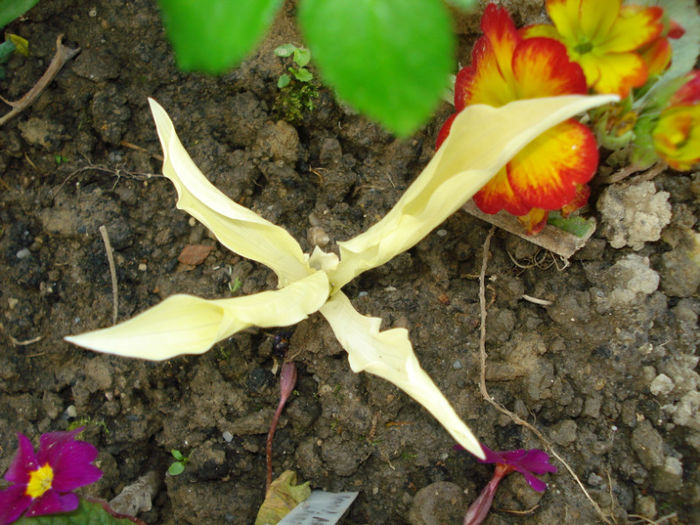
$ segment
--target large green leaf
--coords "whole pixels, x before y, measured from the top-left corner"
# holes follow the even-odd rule
[[[39,0],[0,0],[0,29],[22,15],[36,4]]]
[[[167,32],[174,48],[178,65],[182,70],[195,70],[215,74],[221,73],[241,62],[260,39],[272,21],[282,0],[158,0]]]
[[[448,76],[453,64],[454,41],[449,14],[441,0],[301,0],[299,6],[299,21],[310,49],[324,79],[335,88],[339,97],[399,135],[406,135],[412,132],[431,115],[448,83]]]
[[[24,517],[15,522],[14,525],[83,525],[87,524],[94,525],[133,525],[137,523],[143,524],[143,522],[135,518],[127,517],[119,517],[113,514],[113,511],[99,502],[81,499],[78,508],[72,512],[41,516],[37,517]]]

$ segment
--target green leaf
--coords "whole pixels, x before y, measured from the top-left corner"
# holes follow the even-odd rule
[[[7,62],[12,54],[16,49],[16,45],[12,41],[6,40],[0,44],[0,64]]]
[[[22,15],[36,4],[39,0],[0,0],[0,29]]]
[[[296,79],[302,82],[310,82],[313,78],[313,74],[307,69],[303,67],[299,69],[292,69],[290,68],[294,75]]]
[[[296,46],[290,43],[285,44],[275,48],[274,52],[277,56],[284,57],[288,57],[292,55],[295,51],[297,49]]]
[[[311,57],[311,53],[308,49],[304,48],[296,48],[294,51],[294,59],[293,59],[297,66],[302,67],[306,66],[310,61]]]
[[[185,468],[184,464],[178,461],[173,463],[169,466],[169,467],[167,472],[172,476],[176,476],[184,472]]]
[[[282,74],[279,78],[277,84],[278,88],[282,89],[283,88],[287,86],[291,82],[291,78],[290,75],[286,74]]]
[[[184,460],[184,456],[180,451],[176,449],[172,449],[171,451],[171,455],[177,460],[180,461]]]
[[[118,518],[112,515],[105,509],[101,503],[97,502],[88,501],[81,499],[77,509],[68,513],[64,513],[37,517],[24,517],[13,523],[16,525],[83,525],[87,524],[94,525],[133,525],[135,521],[128,518]]]
[[[595,228],[595,223],[579,216],[565,218],[558,212],[550,212],[550,213],[547,223],[576,236],[582,238],[586,236],[592,228]]]
[[[423,123],[435,109],[448,82],[448,76],[453,66],[454,38],[448,11],[440,0],[301,0],[299,4],[299,20],[311,52],[323,78],[336,89],[338,96],[398,135],[408,135]]]
[[[282,0],[158,0],[168,36],[173,45],[178,65],[182,70],[195,70],[215,74],[221,73],[241,62],[255,46],[271,23]]]
[[[478,4],[478,0],[447,0],[448,3],[456,7],[465,11],[469,11],[473,10]]]

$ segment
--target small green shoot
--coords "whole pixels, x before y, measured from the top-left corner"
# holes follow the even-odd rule
[[[176,476],[181,474],[185,471],[185,466],[189,460],[189,458],[183,455],[180,451],[176,449],[171,449],[171,455],[176,459],[169,467],[167,471],[170,476]]]
[[[242,281],[237,277],[236,277],[231,281],[229,281],[228,286],[231,293],[233,294],[240,290],[242,286]]]
[[[54,157],[56,165],[59,166],[64,163],[68,162],[69,159],[66,157],[60,154],[56,154]]]
[[[75,428],[83,427],[94,426],[102,429],[105,433],[105,434],[109,434],[110,432],[104,420],[99,420],[93,419],[89,417],[82,417],[76,419],[68,425],[67,430],[70,431],[77,429]]]
[[[289,85],[293,77],[300,82],[310,82],[313,78],[313,74],[305,67],[310,62],[311,54],[309,50],[302,47],[298,47],[291,43],[287,43],[276,48],[274,52],[277,56],[285,58],[292,56],[295,67],[289,66],[288,71],[292,74],[283,74],[278,78],[277,86],[281,89]]]

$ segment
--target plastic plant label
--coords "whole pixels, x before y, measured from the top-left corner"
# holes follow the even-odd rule
[[[321,491],[313,491],[309,497],[303,502],[298,505],[277,524],[280,525],[334,525],[341,519],[359,493],[353,492],[332,493]]]

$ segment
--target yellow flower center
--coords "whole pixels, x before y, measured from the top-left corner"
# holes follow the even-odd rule
[[[38,498],[51,488],[54,476],[54,472],[50,465],[47,462],[45,465],[31,472],[30,473],[30,478],[25,493],[27,495],[34,499]]]

